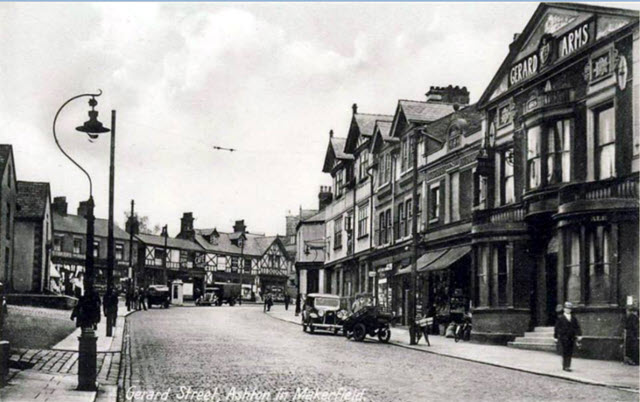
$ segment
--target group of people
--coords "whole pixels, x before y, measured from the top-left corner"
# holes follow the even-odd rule
[[[78,302],[72,311],[71,319],[76,321],[76,327],[97,329],[97,325],[101,320],[100,308],[103,307],[103,313],[107,320],[107,325],[114,327],[116,326],[119,299],[117,290],[113,289],[108,289],[101,301],[97,291],[93,290],[78,297]]]
[[[274,299],[272,293],[268,293],[264,295],[264,300],[263,311],[266,312],[270,311],[270,310],[274,303]],[[288,312],[288,308],[291,303],[291,298],[289,294],[285,294],[283,298],[285,308]]]
[[[127,307],[127,311],[136,310],[147,310],[148,302],[147,303],[148,295],[148,289],[143,287],[138,287],[136,288],[132,286],[128,288],[125,295],[125,299]]]

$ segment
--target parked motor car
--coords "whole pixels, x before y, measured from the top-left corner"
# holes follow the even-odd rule
[[[386,343],[389,341],[391,333],[390,328],[395,318],[393,314],[382,311],[378,306],[373,305],[373,299],[371,295],[367,294],[356,295],[356,300],[353,304],[353,313],[344,319],[343,324],[343,332],[348,339],[352,338],[357,341],[363,341],[367,335],[373,337],[377,336],[381,342]]]
[[[208,306],[217,305],[217,297],[215,293],[213,292],[208,292],[198,298],[195,303],[198,306]]]
[[[169,287],[161,285],[150,285],[148,289],[148,293],[147,300],[148,306],[150,309],[153,305],[157,305],[168,309],[170,302],[170,292]]]
[[[205,289],[215,294],[216,298],[216,305],[220,306],[224,303],[226,303],[230,306],[234,306],[240,297],[240,292],[241,288],[239,283],[230,283],[216,282],[214,287],[209,288]]]
[[[347,310],[340,310],[340,296],[328,294],[313,293],[315,294],[307,294],[302,311],[302,326],[304,332],[314,333],[317,330],[332,331],[337,335],[343,328],[342,324],[343,320],[347,315]]]

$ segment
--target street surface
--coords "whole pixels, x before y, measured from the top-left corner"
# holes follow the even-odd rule
[[[271,318],[262,312],[262,306],[189,307],[151,310],[129,316],[128,337],[124,344],[130,355],[125,357],[124,384],[121,400],[201,400],[220,401],[245,400],[322,401],[323,392],[334,392],[332,401],[525,400],[638,400],[638,394],[610,388],[580,384],[406,349],[395,346],[381,344],[374,340],[358,343],[339,336],[302,333],[302,327]]]

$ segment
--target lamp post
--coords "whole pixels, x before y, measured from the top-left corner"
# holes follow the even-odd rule
[[[92,109],[88,112],[89,120],[82,125],[76,128],[76,130],[87,134],[91,140],[96,139],[102,134],[110,131],[97,120],[98,113],[95,109],[97,102],[95,98],[101,95],[102,90],[95,94],[88,93],[75,96],[65,101],[55,114],[52,129],[55,142],[62,153],[66,157],[86,175],[89,183],[89,198],[87,202],[87,211],[86,215],[87,225],[84,284],[84,293],[78,302],[78,318],[81,328],[81,334],[79,338],[78,377],[78,390],[96,391],[96,357],[97,351],[96,347],[97,337],[93,328],[93,324],[99,316],[99,298],[94,291],[94,255],[93,250],[94,244],[94,204],[92,194],[92,180],[88,172],[66,152],[59,143],[56,131],[56,122],[63,108],[72,101],[84,97],[90,97],[89,104]]]
[[[240,290],[239,305],[242,305],[243,287],[243,273],[245,268],[244,265],[244,246],[245,240],[244,233],[241,233],[240,237],[238,239],[238,246],[239,244],[241,250],[240,263],[238,264],[240,268]]]
[[[164,225],[166,226],[163,226],[161,235],[164,237],[164,242],[163,263],[163,285],[168,286],[167,263],[168,252],[167,248],[168,238],[168,225]]]

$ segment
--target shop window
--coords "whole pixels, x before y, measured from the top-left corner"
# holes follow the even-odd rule
[[[565,280],[566,300],[573,302],[578,304],[581,300],[580,260],[580,232],[576,229],[566,231],[566,247],[565,257],[566,261],[565,270]]]
[[[450,182],[449,180],[450,188],[449,192],[450,196],[450,221],[454,222],[460,220],[460,203],[459,205],[460,197],[460,176],[459,172],[455,172],[450,175]]]
[[[81,238],[74,238],[73,241],[73,253],[76,254],[81,254],[82,252],[82,245],[83,239]]]
[[[528,188],[533,189],[539,187],[541,183],[541,166],[540,137],[541,131],[539,126],[530,128],[527,133],[527,159],[528,181]]]
[[[602,225],[600,225],[589,229],[587,237],[588,249],[589,294],[589,302],[593,304],[600,304],[609,302],[610,282],[610,234],[608,228]]]
[[[334,221],[334,249],[340,249],[342,246],[342,216]]]
[[[495,268],[497,283],[497,301],[498,305],[503,306],[508,304],[507,296],[508,291],[507,286],[508,277],[507,264],[507,259],[506,246],[503,244],[497,246],[494,254],[495,260],[496,258]]]
[[[429,222],[437,222],[439,218],[440,204],[440,189],[439,185],[434,185],[430,186],[429,191]]]
[[[597,132],[595,137],[596,141],[596,177],[600,180],[615,176],[615,109],[610,105],[595,112],[595,127]]]
[[[476,293],[477,297],[476,304],[479,306],[488,306],[490,302],[489,297],[490,292],[489,285],[489,266],[490,262],[489,257],[489,249],[488,245],[478,246],[478,263],[477,270]]]

